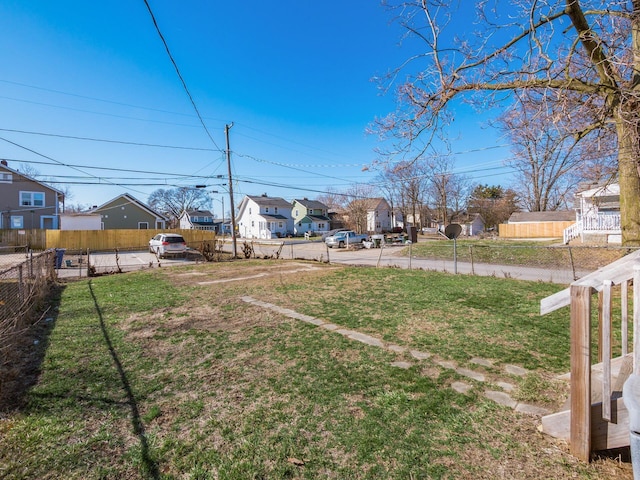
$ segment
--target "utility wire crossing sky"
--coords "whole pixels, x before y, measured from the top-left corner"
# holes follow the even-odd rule
[[[99,205],[124,192],[144,201],[156,189],[205,185],[223,195],[226,181],[224,125],[230,125],[230,145],[235,196],[267,194],[288,199],[316,196],[330,190],[343,192],[355,184],[376,183],[377,137],[364,133],[373,120],[395,110],[393,93],[382,94],[374,79],[398,67],[410,53],[399,43],[403,32],[378,2],[369,0],[310,2],[287,0],[276,2],[245,2],[197,1],[178,3],[167,0],[92,2],[31,0],[0,3],[0,34],[8,48],[3,49],[4,64],[12,66],[0,74],[0,103],[5,114],[0,125],[0,156],[18,171],[29,167],[51,186],[71,192],[66,204]],[[456,173],[464,174],[477,183],[508,183],[510,170],[503,165],[510,151],[475,113],[462,107],[457,112],[453,142]]]

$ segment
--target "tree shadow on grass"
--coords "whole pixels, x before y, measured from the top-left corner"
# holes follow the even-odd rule
[[[159,479],[160,475],[158,465],[151,457],[149,451],[149,447],[143,422],[142,421],[137,403],[125,371],[111,340],[104,319],[101,309],[92,287],[92,282],[89,282],[89,288],[97,312],[99,317],[100,327],[110,354],[116,366],[124,390],[127,398],[127,403],[131,411],[131,417],[133,429],[140,442],[142,461],[146,471],[153,479]]]

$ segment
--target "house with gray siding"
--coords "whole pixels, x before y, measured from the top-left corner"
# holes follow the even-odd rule
[[[59,229],[59,217],[64,201],[64,193],[42,182],[9,167],[7,160],[0,160],[0,229]]]
[[[90,213],[97,213],[101,215],[102,229],[164,229],[168,220],[166,217],[154,211],[149,207],[128,193],[120,195],[109,201],[99,206],[92,209]]]

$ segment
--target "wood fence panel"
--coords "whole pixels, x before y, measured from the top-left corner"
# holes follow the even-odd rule
[[[112,230],[46,230],[46,248],[63,248],[70,250],[110,251],[116,249],[134,249],[138,250],[148,248],[148,241],[158,233],[177,233],[183,236],[191,248],[197,248],[204,241],[214,241],[216,237],[215,231],[198,230],[164,229],[160,230],[116,229]]]
[[[575,223],[571,221],[566,221],[562,222],[546,222],[530,223],[508,224],[499,224],[499,236],[505,238],[562,238],[563,236],[564,229]]]
[[[46,241],[45,234],[46,230],[34,229],[5,229],[0,231],[0,245],[13,246],[20,246],[27,245],[34,250],[41,250],[45,249]]]

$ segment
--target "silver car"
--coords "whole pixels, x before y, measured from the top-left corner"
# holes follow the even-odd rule
[[[185,255],[187,248],[186,240],[179,234],[165,233],[160,233],[153,237],[149,242],[149,251],[156,254],[159,258],[163,258],[168,255]]]

